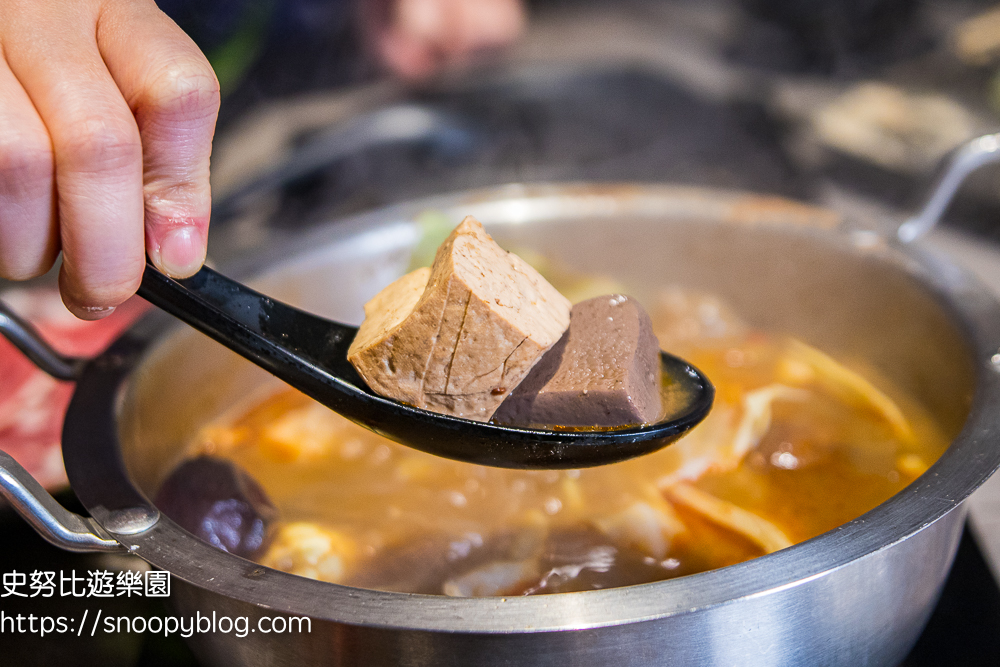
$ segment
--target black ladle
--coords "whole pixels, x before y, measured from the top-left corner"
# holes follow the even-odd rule
[[[502,426],[443,415],[414,407],[374,394],[347,360],[347,351],[358,329],[321,318],[262,295],[206,267],[189,279],[171,280],[147,263],[138,295],[219,342],[309,396],[360,425],[399,443],[446,458],[497,467],[547,469],[591,467],[620,461],[658,450],[676,440],[707,416],[714,399],[714,387],[700,371],[677,357],[661,352],[663,370],[690,398],[686,405],[667,418],[652,425],[603,431],[548,430]]]

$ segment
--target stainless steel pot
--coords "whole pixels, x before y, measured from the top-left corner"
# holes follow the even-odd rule
[[[424,210],[439,210],[451,219],[474,213],[506,248],[532,247],[580,270],[609,273],[634,286],[640,299],[663,284],[676,283],[716,293],[758,327],[792,334],[835,353],[863,356],[925,404],[955,440],[937,463],[906,489],[866,514],[826,534],[776,553],[724,569],[641,586],[538,597],[462,599],[361,590],[305,579],[247,562],[201,542],[160,514],[149,500],[195,429],[270,381],[264,372],[157,312],[144,319],[83,369],[64,429],[64,457],[71,485],[94,519],[83,519],[62,510],[8,457],[0,457],[0,489],[41,532],[57,545],[77,550],[126,549],[174,576],[173,604],[178,614],[249,616],[251,628],[262,615],[305,615],[313,619],[310,633],[195,634],[190,643],[207,665],[892,665],[905,657],[929,615],[951,563],[963,525],[962,501],[1000,465],[1000,306],[976,280],[935,253],[841,223],[830,211],[754,195],[654,185],[602,186],[581,184],[506,187],[405,204],[331,224],[275,252],[253,282],[259,289],[307,309],[346,321],[359,321],[363,302],[405,269],[419,232],[411,221]]]

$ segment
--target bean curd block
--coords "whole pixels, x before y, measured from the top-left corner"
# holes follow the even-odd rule
[[[517,386],[546,351],[558,341],[569,325],[571,303],[524,261],[496,245],[477,220],[468,216],[439,248],[432,266],[411,272],[388,286],[365,305],[365,319],[347,355],[350,362],[375,393],[429,410],[480,421],[488,421],[513,388]]]
[[[560,340],[531,371],[522,383],[503,404],[494,417],[494,421],[515,425],[531,425],[612,427],[654,422],[662,415],[659,344],[647,312],[633,299],[619,293],[592,298],[572,306],[570,327]]]

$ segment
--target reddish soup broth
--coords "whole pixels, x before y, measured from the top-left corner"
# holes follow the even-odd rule
[[[921,405],[859,361],[834,358],[799,341],[750,330],[713,297],[666,288],[648,307],[662,347],[691,361],[710,377],[717,387],[717,402],[707,420],[675,445],[635,460],[594,469],[538,472],[495,469],[441,459],[392,443],[351,423],[293,390],[281,389],[204,428],[188,452],[231,459],[258,480],[277,507],[281,518],[259,562],[295,574],[348,585],[403,592],[468,596],[552,593],[645,583],[730,565],[789,546],[838,526],[881,503],[920,475],[943,452],[948,440]],[[552,281],[575,301],[588,296],[589,282]]]

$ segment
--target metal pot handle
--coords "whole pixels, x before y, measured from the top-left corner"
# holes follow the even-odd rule
[[[983,135],[972,140],[955,150],[946,161],[940,177],[931,191],[931,195],[918,213],[903,223],[897,230],[898,239],[904,243],[912,242],[929,232],[937,224],[968,175],[982,167],[1000,160],[1000,134]]]
[[[65,509],[18,463],[6,452],[0,451],[0,493],[27,522],[47,541],[58,547],[75,552],[120,551],[126,550],[91,518],[81,516]],[[60,380],[77,380],[86,360],[61,355],[50,347],[33,327],[13,313],[4,302],[0,300],[0,332],[42,370]]]
[[[0,333],[14,345],[39,368],[56,379],[74,381],[78,379],[86,360],[63,355],[54,350],[31,325],[14,313],[4,302],[0,300]]]

